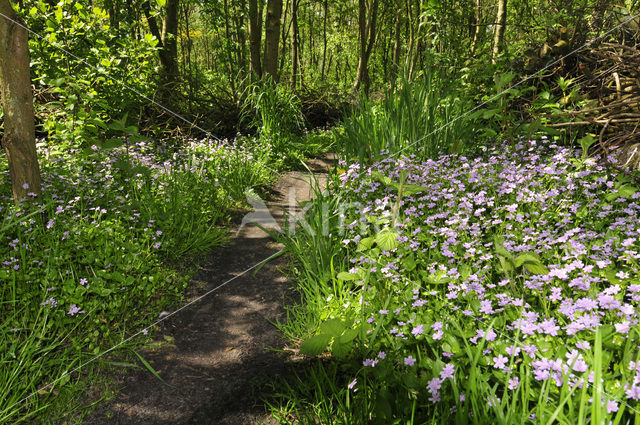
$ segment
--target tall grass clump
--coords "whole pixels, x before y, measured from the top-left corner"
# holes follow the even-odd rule
[[[270,146],[276,157],[291,151],[288,145],[291,139],[296,140],[301,136],[305,126],[305,122],[299,97],[285,86],[276,84],[270,79],[251,84],[247,90],[247,96],[242,109],[241,115],[243,120],[249,123],[251,127],[255,128],[261,140]]]
[[[464,114],[466,103],[447,83],[445,79],[432,71],[428,71],[414,80],[410,80],[406,77],[401,78],[398,87],[390,89],[380,103],[362,96],[358,104],[344,120],[344,129],[340,137],[346,158],[358,158],[361,162],[370,161],[382,152],[394,153],[415,154],[419,159],[433,158],[440,154],[461,152],[471,136],[468,129],[468,120]]]

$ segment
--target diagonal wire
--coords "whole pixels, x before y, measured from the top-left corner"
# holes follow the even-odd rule
[[[508,335],[486,323],[480,318],[474,315],[473,319],[481,323],[487,328],[492,330],[507,339],[511,341],[518,346],[520,342]],[[618,402],[636,413],[640,415],[640,411],[631,406],[623,399],[619,399],[609,394],[602,389],[600,391],[607,399]],[[452,305],[451,301],[444,300],[437,291],[430,290],[424,285],[418,287],[433,296],[434,296],[440,300],[445,305]],[[381,266],[385,266],[379,259],[373,258],[366,254],[361,253],[361,255],[373,261]],[[588,387],[593,387],[596,383],[591,384],[588,380],[583,378],[581,382]],[[543,358],[540,352],[536,351],[535,355],[541,358]]]
[[[273,256],[270,256],[241,272],[240,273],[185,304],[171,313],[164,315],[153,323],[134,334],[128,337],[117,344],[109,348],[71,370],[66,372],[53,381],[23,398],[5,409],[6,412],[15,406],[26,401],[35,395],[51,387],[64,378],[69,375],[76,372],[138,336],[151,327],[155,326],[173,316],[179,312],[196,303],[245,274],[256,268]]]
[[[8,16],[0,12],[0,16],[20,27],[39,39],[48,43],[60,51],[89,67],[113,81],[131,91],[137,95],[158,107],[169,114],[197,129],[216,140],[220,140],[209,131],[202,128],[192,121],[164,106],[158,102],[142,93],[135,88],[127,84],[123,81],[117,78],[112,76],[105,72],[100,70],[95,66],[89,63],[84,59],[76,55],[64,47],[56,46],[44,37],[29,28],[23,23]]]
[[[455,122],[472,113],[478,110],[484,106],[497,99],[510,90],[539,75],[544,71],[557,64],[597,41],[605,37],[624,25],[640,16],[640,13],[630,17],[604,33],[585,43],[567,54],[552,62],[536,72],[522,79],[516,83],[496,94],[478,105],[437,128],[419,139],[407,145],[395,153],[388,155],[389,158],[398,155],[407,149],[426,139],[436,133],[448,127]]]
[[[181,121],[185,122],[190,126],[202,132],[209,137],[217,141],[222,141],[210,131],[205,129],[198,125],[195,121],[191,121],[178,113],[172,110],[153,99],[147,96],[135,88],[129,85],[123,81],[117,78],[112,76],[108,73],[99,69],[82,58],[61,46],[57,46],[41,35],[27,27],[25,24],[6,15],[0,12],[0,16],[25,30],[30,34],[47,43],[83,64],[96,71],[107,78],[127,89],[149,102],[153,104],[165,112]],[[276,175],[280,176],[282,174],[263,163],[262,166],[272,172]]]

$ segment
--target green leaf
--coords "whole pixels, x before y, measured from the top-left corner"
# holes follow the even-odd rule
[[[397,233],[393,232],[388,229],[384,229],[375,236],[375,241],[379,248],[384,251],[390,251],[394,249],[399,245],[396,239],[399,235]]]
[[[329,319],[320,325],[320,333],[329,335],[333,337],[336,337],[342,334],[342,333],[347,327],[346,323],[343,320],[337,318]]]
[[[367,237],[360,240],[357,245],[357,252],[360,252],[365,251],[370,249],[375,241],[373,237]]]
[[[429,189],[428,187],[411,184],[407,184],[407,185],[402,186],[404,195],[409,196],[419,193],[423,192]]]
[[[605,269],[605,276],[610,283],[615,285],[620,283],[620,279],[616,276],[616,273],[614,269]]]
[[[529,252],[519,255],[515,260],[515,267],[519,267],[526,263],[533,264],[542,264],[537,254]]]
[[[373,174],[374,179],[382,183],[386,186],[388,187],[393,186],[393,182],[390,178],[385,176],[381,173],[377,171],[376,170]]]
[[[391,395],[387,389],[381,389],[378,394],[375,405],[374,411],[376,419],[385,420],[389,420],[392,416],[392,409],[390,401],[391,399]]]
[[[300,348],[300,352],[305,355],[310,356],[317,356],[325,351],[331,339],[331,336],[322,334],[311,337],[302,343]]]
[[[339,338],[334,340],[332,345],[331,352],[333,356],[339,359],[342,359],[346,357],[352,349],[353,345],[350,341],[343,341]]]
[[[353,274],[346,272],[341,272],[337,274],[337,279],[341,281],[350,281],[355,280],[359,277],[355,274]]]
[[[627,199],[634,195],[638,189],[631,185],[626,184],[619,187],[615,192],[607,194],[605,198],[609,203],[619,198],[623,198]]]
[[[540,263],[539,264],[525,263],[524,262],[524,267],[530,272],[533,274],[538,275],[545,275],[549,273],[549,269],[544,265]]]
[[[413,271],[416,268],[417,264],[416,265],[415,257],[413,252],[410,253],[410,254],[403,259],[403,265],[405,270],[411,272],[409,271]]]
[[[158,379],[165,384],[169,386],[174,387],[173,386],[164,381],[152,366],[136,351],[132,350],[146,368]]]
[[[338,337],[338,341],[339,340],[344,343],[352,341],[358,336],[359,332],[357,329],[346,329],[343,334]]]
[[[497,254],[508,259],[513,263],[513,259],[514,259],[513,255],[507,251],[504,247],[504,242],[502,238],[498,236],[494,236],[494,247]]]

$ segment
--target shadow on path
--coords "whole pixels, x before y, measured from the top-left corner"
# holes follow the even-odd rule
[[[288,356],[275,350],[283,348],[285,343],[273,323],[285,319],[284,305],[297,302],[298,298],[281,270],[287,262],[284,256],[267,263],[254,277],[253,272],[247,273],[160,324],[160,331],[154,334],[154,341],[171,341],[157,350],[145,351],[141,354],[154,368],[166,383],[162,382],[145,370],[131,371],[120,379],[121,389],[113,400],[105,404],[85,419],[84,424],[145,425],[178,424],[182,425],[221,424],[236,425],[270,423],[263,406],[259,403],[269,384],[279,375],[290,374],[291,366]],[[282,248],[256,226],[250,225],[241,229],[228,245],[218,248],[203,264],[192,281],[193,298],[208,291],[265,259]],[[288,208],[290,194],[294,193],[298,202],[310,199],[310,190],[306,173],[292,172],[283,176],[274,187],[274,200],[266,204],[278,222],[282,223],[282,208]],[[316,159],[310,166],[316,172],[325,172],[330,164]],[[229,234],[236,235],[235,229]]]

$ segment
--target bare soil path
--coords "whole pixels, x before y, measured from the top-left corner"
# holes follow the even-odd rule
[[[260,402],[261,396],[276,376],[289,373],[291,366],[286,356],[275,350],[283,348],[285,343],[273,323],[285,319],[284,305],[296,302],[296,295],[281,269],[287,264],[284,256],[267,263],[254,277],[253,271],[242,274],[248,268],[262,261],[282,248],[255,225],[247,225],[236,236],[236,228],[231,232],[232,240],[228,245],[218,248],[203,264],[193,278],[191,300],[235,276],[239,276],[223,287],[161,323],[161,330],[154,333],[154,340],[166,342],[161,348],[142,352],[143,356],[161,376],[166,385],[147,371],[127,371],[119,380],[120,390],[114,399],[100,407],[83,421],[87,425],[109,424],[118,425],[184,425],[225,424],[234,425],[270,423],[265,408]],[[274,199],[267,202],[267,207],[278,222],[282,223],[283,209],[288,209],[292,193],[299,202],[310,200],[311,193],[308,174],[299,172],[291,172],[284,175],[274,187]],[[309,166],[320,179],[324,179],[331,160],[310,160]]]

